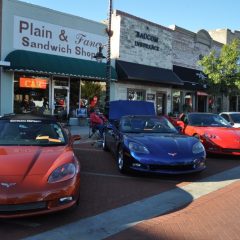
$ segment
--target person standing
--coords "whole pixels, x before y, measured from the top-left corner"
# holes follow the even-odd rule
[[[24,97],[24,98],[21,105],[22,111],[22,113],[27,113],[29,110],[29,102],[27,98],[28,97]]]

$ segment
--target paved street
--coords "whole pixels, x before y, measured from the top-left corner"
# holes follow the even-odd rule
[[[193,202],[185,208],[181,210],[158,217],[152,218],[136,225],[135,226],[108,238],[108,240],[128,240],[132,239],[143,240],[149,239],[164,240],[197,240],[201,239],[210,240],[216,239],[223,240],[239,240],[240,226],[239,220],[240,214],[239,202],[240,194],[240,182],[238,181],[224,188],[204,196]]]
[[[208,168],[200,174],[193,175],[175,176],[122,175],[117,170],[114,159],[110,153],[102,151],[96,144],[92,145],[92,140],[88,138],[88,128],[73,128],[71,133],[79,133],[83,137],[75,146],[75,152],[79,157],[82,169],[80,206],[72,210],[45,216],[10,220],[1,220],[0,236],[6,240],[19,239],[59,239],[126,239],[201,239],[235,239],[240,233],[238,225],[239,213],[238,202],[239,196],[240,162],[239,158],[225,157],[214,157],[208,158]]]

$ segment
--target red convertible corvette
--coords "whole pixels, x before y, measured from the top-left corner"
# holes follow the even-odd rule
[[[12,218],[53,212],[69,208],[78,203],[79,196],[80,176],[80,167],[79,162],[73,152],[72,145],[74,141],[80,139],[79,135],[72,136],[63,129],[61,125],[54,120],[48,118],[25,115],[11,115],[0,117],[0,218]]]
[[[240,129],[233,128],[226,120],[217,114],[209,113],[190,113],[186,114],[181,114],[177,122],[178,126],[182,128],[183,133],[190,136],[194,136],[199,138],[203,144],[205,148],[208,153],[220,154],[235,155],[240,155]]]

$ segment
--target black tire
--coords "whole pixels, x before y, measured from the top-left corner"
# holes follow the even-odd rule
[[[119,147],[118,151],[117,160],[117,166],[119,171],[124,174],[125,173],[127,173],[127,170],[129,169],[127,169],[125,161],[123,157],[123,151],[122,147]]]
[[[109,148],[107,147],[106,140],[106,134],[104,131],[103,135],[102,148],[104,151],[109,151]]]

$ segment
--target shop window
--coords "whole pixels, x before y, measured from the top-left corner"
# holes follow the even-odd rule
[[[127,99],[130,100],[134,100],[132,101],[139,100],[137,101],[145,100],[146,98],[146,92],[145,90],[133,89],[127,89]]]
[[[43,108],[48,108],[49,106],[48,101],[49,103],[49,79],[45,76],[38,76],[15,74],[14,79],[14,113],[22,113],[34,111],[43,110]]]

